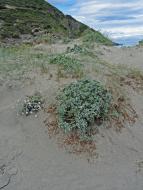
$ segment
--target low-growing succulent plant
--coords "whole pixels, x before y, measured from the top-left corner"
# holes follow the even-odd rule
[[[55,64],[59,66],[62,71],[63,69],[66,73],[67,74],[71,74],[72,76],[79,77],[83,74],[83,69],[82,71],[83,66],[77,59],[67,56],[63,54],[62,55],[58,55],[52,58],[51,57],[50,64]]]
[[[35,94],[31,96],[27,96],[25,100],[24,101],[22,108],[22,115],[26,115],[26,116],[30,115],[34,113],[36,113],[42,109],[44,101],[43,101],[42,97],[39,93],[35,93]]]
[[[110,105],[112,97],[111,93],[102,86],[98,81],[93,80],[89,80],[85,79],[87,80],[81,80],[75,83],[73,83],[63,89],[61,93],[58,98],[58,106],[57,110],[59,127],[63,129],[64,129],[65,132],[72,132],[76,130],[82,138],[83,137],[88,136],[88,133],[91,129],[91,125],[95,120],[104,119],[107,115],[110,108]]]

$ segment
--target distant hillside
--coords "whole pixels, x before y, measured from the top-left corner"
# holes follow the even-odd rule
[[[69,15],[65,15],[60,11],[56,8],[51,5],[47,2],[43,0],[0,0],[0,39],[11,38],[18,38],[22,35],[25,34],[36,35],[44,33],[51,33],[59,36],[70,37],[80,37],[83,32],[88,29],[89,29],[89,27],[79,22],[70,16]],[[110,40],[104,37],[104,41],[108,41]]]

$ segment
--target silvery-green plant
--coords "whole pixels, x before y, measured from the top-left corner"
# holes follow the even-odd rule
[[[81,80],[79,81],[71,84],[63,89],[61,93],[58,98],[58,106],[57,110],[59,127],[63,129],[66,133],[71,132],[76,130],[80,135],[82,137],[88,136],[88,132],[91,128],[91,124],[97,119],[104,119],[107,115],[109,111],[112,97],[111,93],[106,90],[98,81],[92,80]]]
[[[62,55],[58,55],[53,57],[53,58],[50,59],[50,64],[55,64],[57,65],[62,69],[68,74],[72,74],[71,75],[79,77],[80,76],[83,74],[82,67],[83,69],[83,65],[76,59],[63,54]]]

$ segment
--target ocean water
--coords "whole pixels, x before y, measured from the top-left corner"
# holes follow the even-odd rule
[[[138,36],[140,35],[137,36],[123,37],[118,38],[114,39],[113,40],[113,41],[122,45],[123,46],[133,46],[137,45],[140,40],[143,40],[143,35]]]

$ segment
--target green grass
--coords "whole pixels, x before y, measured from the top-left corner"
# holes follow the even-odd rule
[[[97,43],[109,46],[112,46],[113,44],[113,42],[108,38],[102,35],[100,32],[92,30],[87,30],[83,33],[82,37],[83,35],[82,39],[84,44],[87,46],[92,48],[93,44],[93,43]]]
[[[25,45],[21,45],[23,46],[14,47],[10,47],[6,48],[2,47],[0,49],[0,75],[4,76],[8,76],[12,78],[16,77],[17,76],[23,76],[23,73],[25,73],[35,68],[40,68],[42,72],[45,72],[48,66],[48,61],[49,57],[48,55],[43,53],[43,54],[35,52],[31,46]]]
[[[55,64],[57,68],[58,73],[58,77],[67,77],[69,76],[77,78],[81,78],[84,74],[84,69],[83,64],[81,64],[79,60],[68,56],[63,54],[59,55],[50,55],[45,51],[39,51],[35,50],[32,46],[28,45],[20,45],[22,46],[6,47],[0,47],[0,75],[2,76],[6,76],[12,78],[17,78],[24,75],[24,73],[31,71],[34,69],[40,69],[41,73],[48,73],[50,65]]]
[[[141,40],[140,42],[139,40],[139,45],[142,46],[143,46],[143,40]]]

